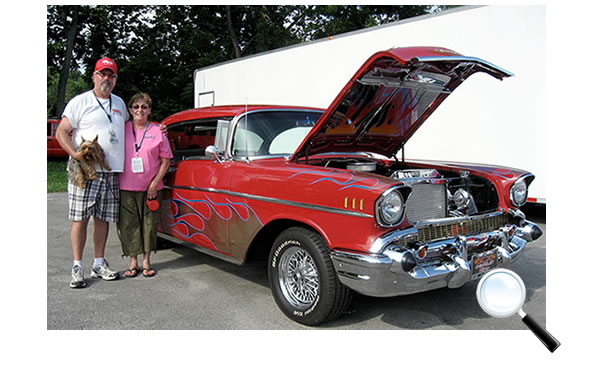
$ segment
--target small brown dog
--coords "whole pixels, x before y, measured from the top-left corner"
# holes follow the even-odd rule
[[[80,149],[83,160],[80,161],[70,158],[68,168],[68,175],[71,181],[80,188],[85,188],[85,185],[88,180],[93,180],[97,178],[96,171],[96,165],[100,165],[104,170],[111,171],[102,149],[97,142],[99,136],[96,136],[93,141],[89,141],[82,138]]]

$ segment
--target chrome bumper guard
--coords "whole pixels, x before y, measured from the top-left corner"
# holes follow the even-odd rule
[[[520,256],[526,244],[542,236],[542,232],[535,223],[522,219],[518,225],[506,225],[494,231],[469,236],[457,235],[451,238],[425,243],[420,243],[410,248],[397,243],[407,236],[418,232],[415,228],[392,232],[377,241],[369,254],[337,250],[332,250],[331,257],[340,280],[343,284],[361,294],[377,297],[389,297],[417,293],[444,287],[457,288],[471,280],[478,279],[488,268],[485,263],[482,268],[474,264],[475,259],[481,261],[481,257],[494,257],[493,262],[489,262],[489,269],[496,267],[506,267]]]

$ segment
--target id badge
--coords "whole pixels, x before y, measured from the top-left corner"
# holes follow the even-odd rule
[[[132,163],[132,172],[135,173],[143,173],[144,171],[142,158],[137,158],[135,157],[131,159]]]
[[[110,142],[113,144],[117,144],[119,142],[117,138],[116,132],[114,130],[110,129],[109,132],[110,138]]]

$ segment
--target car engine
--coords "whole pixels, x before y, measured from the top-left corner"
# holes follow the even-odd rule
[[[330,160],[323,166],[334,168],[342,168],[354,171],[371,173],[386,176],[411,186],[412,191],[406,203],[408,217],[411,222],[449,217],[458,217],[478,215],[495,211],[498,205],[498,196],[494,185],[487,179],[472,175],[468,171],[452,172],[428,168],[427,169],[411,167],[400,162],[385,166],[383,162],[373,161],[365,161],[354,159],[339,159],[337,160]]]

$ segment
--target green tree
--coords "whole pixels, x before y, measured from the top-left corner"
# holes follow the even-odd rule
[[[417,5],[358,5],[354,6],[340,5],[307,5],[302,10],[301,15],[301,19],[295,29],[298,36],[303,40],[313,40],[357,30],[380,25],[426,14],[435,13],[453,6]]]
[[[48,113],[62,114],[62,102],[66,102],[74,95],[91,88],[91,75],[96,60],[108,55],[117,62],[119,69],[116,93],[126,100],[138,91],[146,91],[154,99],[152,120],[158,120],[176,112],[193,106],[193,72],[199,68],[295,44],[442,10],[449,6],[315,5],[283,5],[145,6],[63,6],[49,5],[47,9]]]
[[[55,97],[55,101],[49,103],[53,106],[48,108],[47,112],[54,112],[56,117],[61,115],[66,100],[67,80],[71,73],[77,70],[83,72],[83,78],[90,83],[82,91],[91,88],[91,75],[96,60],[104,56],[110,55],[113,59],[120,60],[128,58],[122,51],[129,40],[136,27],[136,21],[145,7],[137,6],[58,6],[52,5],[47,7],[47,27],[48,43],[47,54],[48,76],[48,90],[55,73],[60,73],[58,83],[51,87],[57,91],[47,95]]]
[[[72,98],[78,94],[89,89],[91,85],[90,81],[83,77],[80,71],[76,70],[70,72],[68,77],[66,80],[64,102],[68,102]],[[48,79],[47,92],[47,117],[59,117],[62,112],[57,114],[55,108],[57,100],[59,81],[59,73],[53,73],[50,68],[47,68]]]

